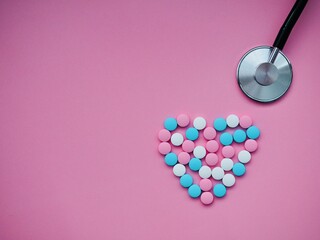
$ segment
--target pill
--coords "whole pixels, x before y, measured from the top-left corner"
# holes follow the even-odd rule
[[[167,118],[164,122],[164,126],[167,130],[172,131],[176,129],[177,127],[177,120],[174,118]]]
[[[245,141],[247,136],[245,131],[244,131],[240,129],[236,130],[233,134],[233,138],[235,142],[240,143],[244,142]]]
[[[220,143],[225,146],[232,144],[233,140],[233,138],[231,134],[227,132],[225,132],[221,134],[220,137]]]
[[[165,163],[169,166],[173,166],[178,162],[178,158],[176,154],[171,152],[172,153],[168,153],[165,157]]]
[[[225,174],[222,180],[222,183],[227,187],[232,187],[235,183],[235,179],[234,175],[233,175],[229,173],[227,174]]]
[[[211,140],[215,138],[216,136],[216,131],[215,129],[211,127],[207,127],[206,129],[205,127],[203,134],[205,139],[207,140]]]
[[[217,118],[216,120],[215,118],[214,124],[214,128],[218,131],[222,131],[226,129],[227,125],[226,120],[223,118]]]
[[[232,159],[228,158],[224,158],[221,162],[221,168],[225,171],[230,171],[233,167],[234,163]]]
[[[191,185],[188,189],[188,193],[190,197],[195,198],[199,197],[201,193],[201,190],[199,186],[200,185],[195,184]]]
[[[201,168],[202,164],[201,160],[197,158],[192,158],[189,163],[189,168],[194,171],[197,171]]]
[[[227,125],[231,128],[234,128],[238,126],[239,124],[239,117],[237,115],[233,114],[229,115],[226,119],[226,121]]]
[[[224,146],[222,149],[222,155],[226,158],[232,158],[234,156],[235,152],[235,151],[234,147],[230,146]]]
[[[197,158],[201,159],[205,157],[206,155],[206,149],[202,146],[196,146],[193,151],[193,155]]]
[[[171,133],[166,129],[161,129],[158,134],[158,136],[159,140],[164,142],[169,141],[171,137]]]
[[[199,176],[204,179],[206,179],[210,177],[212,173],[211,168],[207,166],[202,166],[199,170]]]
[[[178,159],[179,163],[183,164],[185,165],[189,163],[190,159],[190,155],[186,152],[180,152],[178,155]]]
[[[238,160],[242,163],[247,163],[251,160],[251,156],[250,152],[246,151],[247,150],[243,150],[239,152],[238,155]]]
[[[213,185],[211,180],[206,178],[205,179],[201,179],[199,183],[200,187],[203,191],[208,191],[212,189]]]
[[[167,142],[161,142],[158,147],[158,151],[163,155],[164,155],[168,154],[171,150],[171,145]]]
[[[183,176],[186,172],[186,167],[184,165],[180,164],[176,164],[173,168],[173,172],[175,176],[179,177]]]
[[[247,135],[250,139],[254,139],[254,140],[258,138],[260,135],[260,131],[256,126],[252,126],[248,128],[247,131]]]
[[[194,129],[195,127],[197,130],[201,130],[205,128],[206,126],[206,120],[202,117],[196,117],[193,122]]]
[[[192,176],[188,174],[184,174],[180,179],[180,183],[183,187],[187,188],[191,186],[193,182],[193,180]]]
[[[208,205],[212,203],[214,198],[212,193],[210,192],[203,192],[200,197],[200,201],[205,205]]]
[[[186,131],[186,138],[192,141],[196,140],[197,138],[198,140],[199,134],[199,133],[197,129],[195,128],[190,127],[190,129],[189,127]]]
[[[215,196],[220,198],[225,196],[226,194],[226,188],[223,184],[219,183],[220,184],[216,184],[213,189],[213,192]]]
[[[194,150],[194,146],[195,146],[194,142],[190,140],[185,140],[182,145],[183,152],[184,151],[189,153],[192,152]]]
[[[180,133],[174,133],[171,137],[171,141],[172,145],[177,146],[183,145],[182,144],[184,140],[183,135]]]
[[[256,151],[258,147],[258,143],[254,140],[253,139],[249,139],[245,142],[245,146],[244,144],[246,150],[250,152],[252,152]]]
[[[206,143],[206,148],[208,152],[217,152],[218,148],[219,150],[219,145],[217,141],[213,140],[211,140]]]
[[[206,161],[207,165],[212,166],[216,165],[218,162],[218,155],[214,153],[208,153],[205,158],[205,163]]]
[[[179,114],[181,115],[178,115],[177,119],[177,123],[180,127],[184,127],[188,126],[189,122],[189,118],[188,115],[184,114]]]
[[[239,163],[235,163],[232,170],[235,176],[241,176],[245,174],[246,170],[245,166],[244,165],[244,164],[237,162]]]
[[[216,180],[221,180],[223,178],[224,174],[224,170],[220,167],[215,167],[214,169],[213,167],[212,173],[212,177]]]
[[[252,119],[248,116],[245,115],[241,117],[240,120],[240,125],[241,127],[246,129],[247,128],[251,126],[252,124]]]

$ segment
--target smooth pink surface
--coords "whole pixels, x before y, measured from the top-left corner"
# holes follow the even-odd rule
[[[171,0],[154,1],[146,0],[93,1],[73,0],[66,1],[40,0],[29,1],[1,0],[0,5],[0,187],[0,240],[88,240],[172,239],[179,240],[209,239],[284,240],[319,239],[320,206],[319,149],[320,86],[319,75],[320,1],[310,0],[283,50],[292,63],[294,76],[292,87],[282,99],[272,104],[258,104],[245,97],[236,83],[235,72],[239,60],[246,51],[258,45],[271,44],[295,0],[252,1],[214,0],[193,1]],[[212,206],[206,207],[197,200],[191,200],[159,153],[157,135],[166,117],[186,113],[193,118],[200,115],[209,120],[232,113],[239,115],[250,115],[262,131],[259,148],[248,165],[246,174],[231,188],[224,199],[216,199]],[[183,229],[177,228],[177,223],[184,223]]]
[[[184,165],[189,163],[190,159],[190,157],[189,153],[185,152],[180,152],[178,155],[178,159],[179,163],[184,164]]]
[[[224,146],[222,149],[222,155],[227,158],[232,158],[234,156],[235,152],[235,150],[233,146]]]
[[[204,138],[208,140],[211,140],[215,138],[216,134],[216,130],[212,127],[208,127],[204,129],[203,134]]]
[[[219,159],[217,154],[213,153],[208,153],[205,158],[205,162],[208,164],[206,165],[213,166],[217,164]]]
[[[195,146],[194,142],[190,140],[185,140],[182,145],[183,152],[184,151],[189,153],[193,151]]]
[[[203,192],[200,197],[201,202],[205,205],[208,205],[212,203],[213,201],[213,194],[210,192]]]
[[[161,129],[158,134],[158,139],[161,141],[169,141],[171,137],[171,133],[167,130],[165,129]]]
[[[200,188],[204,191],[208,191],[212,189],[213,185],[211,180],[209,179],[201,179],[199,182],[199,184]]]
[[[219,143],[215,140],[211,140],[206,143],[206,148],[208,152],[216,152],[219,148]]]
[[[253,152],[257,150],[258,146],[258,145],[257,141],[256,141],[252,139],[248,139],[248,141],[247,139],[244,145],[246,150],[250,152]]]
[[[185,127],[189,124],[190,120],[188,115],[184,114],[181,114],[177,116],[177,122],[180,127]]]

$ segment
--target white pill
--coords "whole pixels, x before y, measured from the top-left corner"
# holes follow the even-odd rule
[[[251,160],[251,156],[250,152],[246,151],[247,150],[243,150],[239,152],[238,155],[238,160],[242,163],[247,163]]]
[[[201,130],[205,128],[206,126],[206,120],[202,117],[198,117],[194,119],[193,124],[196,129]]]
[[[232,114],[228,116],[226,120],[227,124],[230,128],[234,128],[238,126],[239,124],[239,117],[237,115],[233,114]]]
[[[206,155],[206,149],[202,146],[196,146],[193,151],[194,158],[195,157],[201,159],[205,157]]]
[[[174,133],[171,137],[171,142],[174,146],[178,146],[182,145],[182,144],[184,140],[183,135],[180,133]]]
[[[223,170],[228,171],[230,171],[233,167],[234,163],[232,159],[228,158],[224,158],[221,162],[221,166]]]
[[[206,166],[202,166],[199,170],[199,176],[204,179],[209,178],[211,176],[212,172],[210,167]]]
[[[230,187],[234,185],[235,183],[235,179],[234,175],[230,174],[225,174],[222,180],[222,182],[226,187]]]
[[[220,167],[215,167],[212,171],[212,177],[216,180],[221,180],[224,176],[224,170]]]
[[[176,164],[173,168],[173,172],[175,176],[179,177],[183,176],[186,172],[186,167],[182,164]]]

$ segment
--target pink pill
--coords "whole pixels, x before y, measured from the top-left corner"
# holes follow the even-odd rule
[[[252,139],[248,139],[247,141],[246,139],[245,145],[245,149],[250,152],[253,152],[257,150],[258,146],[258,145],[257,141],[256,141]]]
[[[207,129],[206,127],[204,131],[203,135],[204,133],[204,138],[208,140],[211,140],[215,138],[216,136],[216,131],[215,129],[211,127],[207,127]]]
[[[163,129],[159,131],[158,136],[159,140],[165,142],[169,140],[170,140],[171,136],[171,134],[168,130],[164,129]]]
[[[159,152],[164,155],[168,154],[171,150],[171,145],[167,142],[161,142],[158,147]]]
[[[189,117],[185,114],[180,114],[177,118],[177,122],[180,127],[184,127],[188,126],[189,122],[190,122]]]
[[[206,143],[206,148],[208,152],[215,152],[219,149],[219,145],[217,141],[213,140],[211,140]]]
[[[201,179],[199,184],[201,189],[204,191],[208,191],[212,190],[213,185],[211,180],[209,179]]]
[[[240,119],[240,126],[243,128],[249,128],[252,124],[252,119],[248,116],[244,115],[246,116],[242,116]]]
[[[222,155],[226,158],[232,158],[234,156],[235,152],[235,151],[234,147],[230,146],[224,146],[222,149]]]
[[[205,162],[206,160],[207,165],[212,166],[216,165],[218,162],[218,155],[214,153],[208,153],[205,158]]]
[[[201,195],[200,199],[201,201],[204,205],[208,205],[212,203],[213,201],[213,194],[210,192],[203,192]]]
[[[182,147],[183,151],[188,152],[188,153],[193,151],[195,146],[194,142],[190,140],[185,140],[182,145]]]
[[[190,159],[190,155],[186,152],[180,152],[178,155],[178,159],[179,163],[184,164],[184,165],[189,163]]]

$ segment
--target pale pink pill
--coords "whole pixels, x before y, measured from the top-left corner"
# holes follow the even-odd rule
[[[178,155],[178,159],[179,163],[183,164],[185,165],[189,163],[190,159],[190,155],[186,152],[180,152]]]
[[[205,162],[206,160],[207,165],[212,166],[216,165],[218,162],[218,155],[214,153],[208,153],[205,158]]]
[[[158,136],[159,140],[165,142],[169,140],[170,140],[171,136],[171,134],[168,130],[164,129],[163,129],[159,131]]]
[[[222,155],[226,158],[232,158],[234,156],[235,152],[235,151],[234,147],[230,146],[224,146],[222,149]]]
[[[200,199],[201,201],[204,205],[208,205],[212,203],[213,201],[213,194],[210,192],[203,192],[201,195]]]
[[[183,151],[188,152],[188,153],[193,151],[195,146],[194,142],[190,140],[185,140],[182,145],[182,147]]]
[[[211,180],[209,179],[201,179],[199,183],[200,187],[203,191],[208,191],[212,190],[213,186],[213,184]]]
[[[248,139],[247,141],[246,139],[245,145],[245,149],[250,152],[253,152],[257,150],[258,146],[258,145],[257,141],[256,141],[252,139]]]
[[[159,152],[164,155],[168,154],[171,150],[171,145],[167,142],[161,142],[158,147]]]
[[[206,148],[208,152],[215,152],[219,149],[219,145],[217,141],[213,140],[211,140],[206,143]]]
[[[187,116],[189,115],[184,114],[180,114],[177,118],[177,122],[180,127],[184,127],[188,126],[188,125],[190,121],[189,117]]]
[[[216,136],[216,131],[215,129],[211,127],[207,127],[207,129],[206,127],[204,131],[203,135],[204,133],[204,138],[208,140],[211,140],[215,138]]]
[[[249,128],[252,124],[252,119],[248,116],[244,115],[246,116],[242,116],[240,119],[240,126],[243,128]]]

